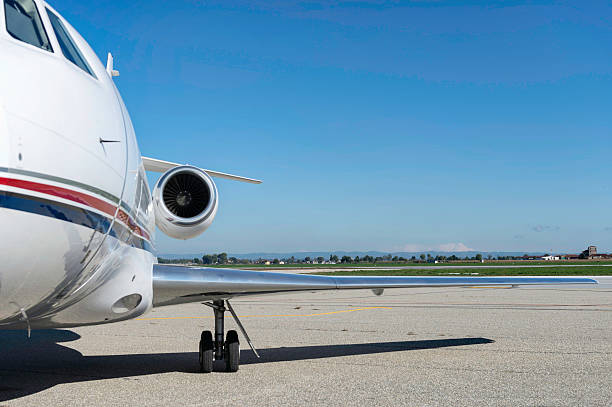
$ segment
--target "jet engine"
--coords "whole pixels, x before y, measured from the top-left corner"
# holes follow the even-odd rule
[[[166,171],[160,178],[156,184],[153,193],[153,200],[156,224],[162,232],[173,238],[186,240],[200,235],[210,226],[216,214],[218,207],[218,192],[215,184],[209,175],[204,171],[198,168],[190,166],[179,166]]]

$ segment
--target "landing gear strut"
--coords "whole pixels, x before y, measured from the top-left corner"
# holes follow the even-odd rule
[[[213,334],[209,331],[202,331],[199,347],[199,361],[202,372],[209,373],[213,371],[214,360],[225,360],[226,371],[231,372],[235,372],[239,370],[240,351],[238,335],[235,330],[229,330],[224,341],[224,313],[227,309],[231,314],[255,355],[259,358],[258,354],[246,332],[228,300],[216,300],[211,303],[202,303],[214,309],[213,310],[215,319],[215,332],[213,341]]]

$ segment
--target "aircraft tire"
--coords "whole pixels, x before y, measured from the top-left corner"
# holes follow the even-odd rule
[[[236,372],[239,370],[240,350],[238,336],[237,332],[234,330],[229,330],[227,333],[225,345],[225,350],[226,372]]]
[[[214,346],[211,331],[202,331],[201,335],[201,339],[199,345],[199,360],[201,371],[205,373],[209,373],[213,371],[213,358]]]

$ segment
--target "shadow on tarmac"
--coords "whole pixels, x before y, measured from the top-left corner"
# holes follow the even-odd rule
[[[85,356],[75,350],[61,344],[79,339],[81,335],[69,330],[41,330],[32,332],[32,337],[28,339],[25,331],[0,331],[0,401],[12,400],[42,391],[58,384],[89,381],[173,372],[199,373],[197,352]],[[260,359],[256,358],[250,349],[241,351],[241,365],[316,359],[334,357],[450,347],[491,343],[495,341],[484,338],[459,338],[447,339],[351,344],[287,347],[260,349]],[[221,363],[217,362],[217,366],[221,370]]]

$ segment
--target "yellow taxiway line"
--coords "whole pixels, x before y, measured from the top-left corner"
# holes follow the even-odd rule
[[[390,307],[377,306],[375,307],[369,307],[352,309],[319,313],[307,314],[289,314],[267,315],[244,315],[238,317],[240,318],[252,318],[275,317],[309,317],[327,315],[352,312],[369,310],[376,309],[393,309]],[[158,320],[164,320],[187,319],[204,319],[215,318],[212,316],[189,316],[185,317],[163,317],[141,318],[136,318],[135,320],[143,321]]]

